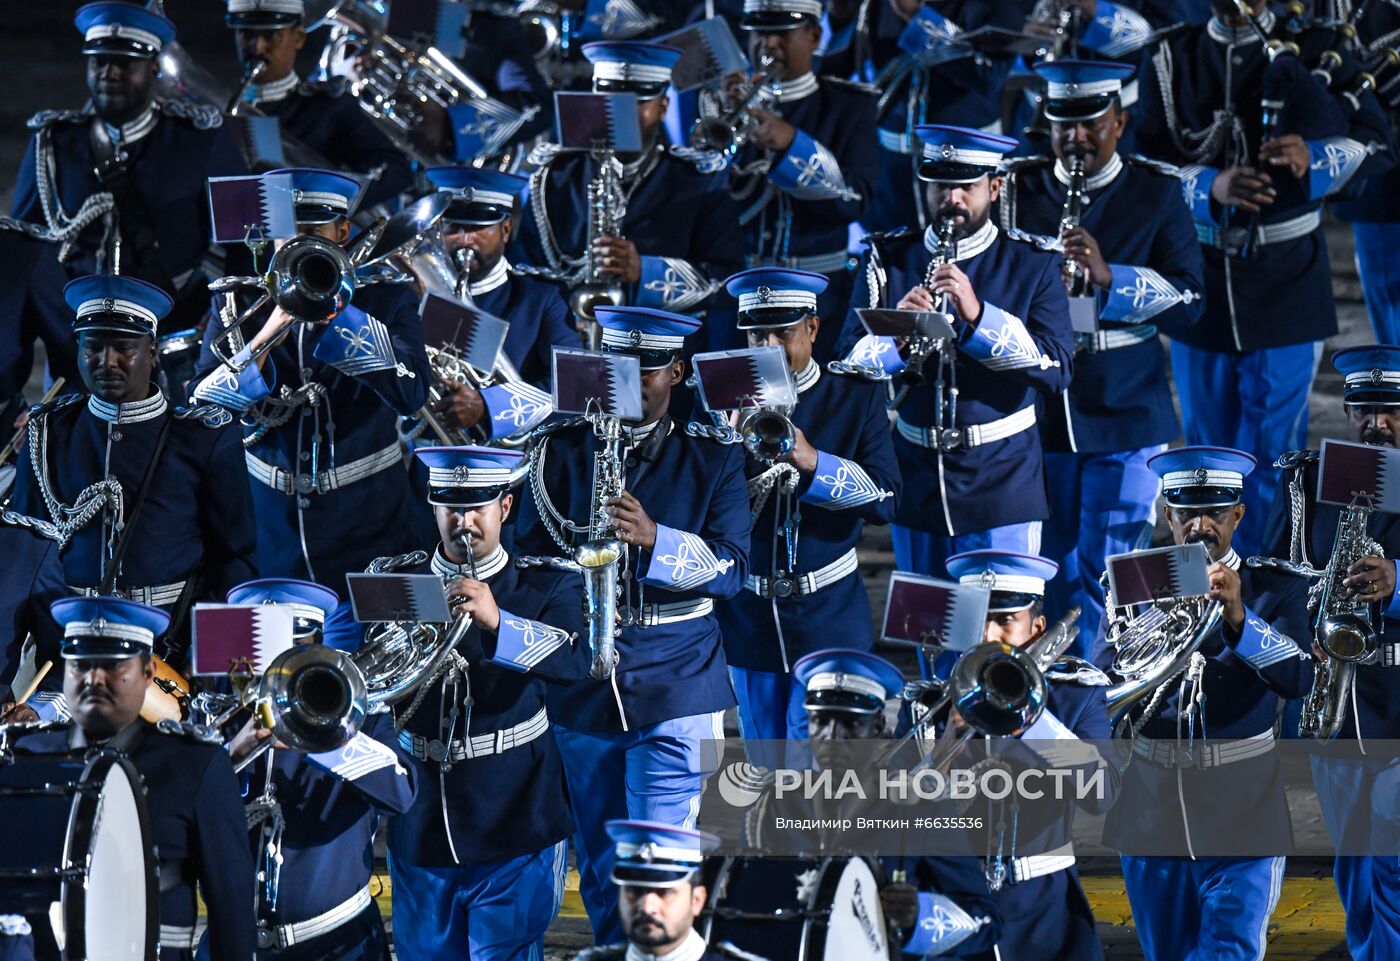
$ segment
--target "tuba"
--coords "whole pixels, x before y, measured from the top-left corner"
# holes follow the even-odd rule
[[[575,316],[585,323],[586,345],[589,349],[598,349],[601,337],[601,329],[596,319],[595,309],[604,306],[622,306],[625,302],[625,293],[620,283],[603,275],[594,260],[592,250],[594,241],[601,236],[619,237],[625,210],[620,178],[613,150],[601,150],[594,153],[597,172],[587,187],[586,198],[588,216],[581,283],[576,283],[569,292],[569,306]]]
[[[357,247],[358,276],[364,284],[414,283],[424,291],[451,298],[456,296],[459,279],[456,267],[446,251],[442,230],[442,220],[452,201],[447,194],[439,192],[425,196],[368,231]]]

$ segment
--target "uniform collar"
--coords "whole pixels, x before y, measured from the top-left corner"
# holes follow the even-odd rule
[[[145,400],[118,404],[109,403],[89,394],[88,409],[98,419],[111,423],[122,424],[135,423],[155,419],[167,411],[168,403],[163,393],[157,389],[155,394]]]
[[[126,147],[140,140],[153,130],[159,118],[159,114],[153,101],[137,118],[121,125],[117,126],[102,121],[108,137],[115,145]]]
[[[502,256],[495,266],[490,269],[479,281],[474,282],[469,285],[470,296],[477,297],[492,291],[504,285],[509,279],[509,264],[506,257]]]
[[[814,387],[821,375],[820,365],[813,359],[809,359],[809,363],[805,369],[795,375],[796,390],[799,395]]]
[[[951,259],[955,262],[968,260],[987,250],[997,238],[998,229],[990,217],[987,222],[972,235],[955,242],[955,256]],[[939,242],[934,226],[930,225],[925,231],[924,246],[932,254],[938,254]]]
[[[1237,552],[1232,547],[1228,553],[1220,559],[1219,563],[1221,563],[1233,570],[1238,571],[1241,566],[1241,559]]]
[[[509,556],[503,547],[499,546],[494,552],[476,563],[475,579],[484,581],[498,574],[508,566]],[[465,564],[457,564],[444,557],[440,544],[433,554],[430,570],[442,577],[472,577],[471,565]]]
[[[1115,180],[1122,170],[1124,166],[1120,155],[1115,152],[1102,169],[1095,174],[1086,178],[1085,183],[1085,189],[1091,192],[1102,189]],[[1070,173],[1061,160],[1056,159],[1053,170],[1056,179],[1066,186],[1070,184]]]
[[[1216,17],[1212,17],[1208,24],[1208,32],[1211,38],[1217,42],[1233,46],[1241,46],[1260,42],[1259,38],[1252,27],[1248,25],[1232,28],[1227,26]],[[1272,32],[1276,19],[1272,10],[1266,8],[1257,20],[1266,35]]]
[[[264,84],[254,85],[247,94],[249,100],[254,104],[280,101],[287,98],[301,83],[301,77],[293,70],[284,78]]]
[[[633,944],[629,944],[625,956],[625,961],[700,961],[708,948],[703,938],[692,928],[681,945],[672,952],[662,955],[654,955],[644,951]]]
[[[635,428],[623,427],[623,437],[626,445],[636,451],[639,457],[648,461],[654,460],[658,454],[662,444],[671,431],[672,423],[669,415],[665,415],[653,424]]]
[[[818,81],[814,73],[810,71],[792,80],[782,82],[778,90],[777,100],[783,103],[791,103],[805,98],[817,92],[819,86]]]

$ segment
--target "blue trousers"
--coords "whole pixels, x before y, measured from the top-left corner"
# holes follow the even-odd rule
[[[603,825],[610,819],[646,820],[694,829],[705,782],[718,768],[723,746],[711,743],[723,740],[723,711],[668,720],[630,732],[606,733],[569,730],[555,723],[555,735],[565,769],[567,787],[576,827],[574,839],[581,894],[598,945],[626,941],[617,908],[617,888],[611,879],[615,851]]]
[[[567,866],[567,841],[562,841],[541,851],[500,861],[449,867],[421,867],[405,863],[390,851],[388,860],[393,888],[392,915],[396,956],[403,961],[543,961],[543,937],[561,907]]]
[[[804,688],[793,682],[791,674],[743,669],[731,666],[729,670],[738,703],[739,721],[749,763],[773,769],[784,765],[784,753],[779,743],[790,740],[802,741],[807,738],[807,719],[804,707]]]
[[[1233,546],[1242,557],[1258,554],[1281,473],[1271,465],[1283,452],[1301,448],[1306,444],[1309,394],[1322,346],[1321,341],[1235,354],[1203,350],[1174,342],[1171,346],[1172,373],[1176,382],[1187,444],[1234,448],[1253,455],[1259,464],[1245,481],[1246,518],[1235,533]]]
[[[355,621],[351,602],[347,600],[340,603],[325,620],[322,631],[324,644],[328,646],[344,652],[354,652],[363,641],[365,625]]]
[[[1042,522],[1036,521],[1002,526],[983,531],[950,536],[938,535],[893,524],[891,530],[897,570],[939,578],[947,578],[946,562],[949,557],[965,551],[991,549],[1033,554],[1040,552]]]
[[[1258,961],[1264,957],[1267,924],[1279,898],[1285,861],[1283,857],[1249,858],[1201,858],[1121,857],[1121,863],[1137,934],[1146,961]]]
[[[1378,223],[1356,222],[1353,226],[1358,271],[1376,342],[1388,345],[1400,344],[1400,223]]]
[[[1074,605],[1081,607],[1080,636],[1069,653],[1086,658],[1104,613],[1101,577],[1106,568],[1104,557],[1148,546],[1161,482],[1145,462],[1167,445],[1156,445],[1132,451],[1099,453],[1045,453],[1045,472],[1051,516],[1044,523],[1041,554],[1059,564],[1060,572],[1047,586],[1047,613],[1052,622]]]
[[[1346,913],[1346,940],[1354,961],[1392,961],[1400,956],[1400,761],[1317,757],[1312,759],[1313,774],[1327,827],[1338,849],[1352,853],[1337,856],[1334,866],[1334,880]]]

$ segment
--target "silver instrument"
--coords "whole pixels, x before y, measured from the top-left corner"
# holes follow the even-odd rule
[[[490,439],[479,427],[465,428],[445,422],[439,414],[455,386],[469,386],[479,391],[507,382],[520,382],[520,375],[504,351],[498,353],[494,368],[490,371],[482,371],[466,361],[454,345],[445,344],[440,346],[425,345],[433,377],[428,386],[428,401],[418,415],[446,446],[464,446],[486,444]],[[494,446],[521,446],[529,439],[523,436],[491,440]]]
[[[601,342],[601,328],[596,319],[596,308],[604,306],[621,306],[626,302],[622,283],[603,274],[592,253],[594,241],[603,236],[620,237],[622,220],[625,215],[625,201],[613,150],[600,150],[593,153],[597,171],[586,190],[587,226],[581,279],[571,287],[568,300],[571,311],[585,324],[587,348],[597,350]]]
[[[622,495],[624,484],[621,421],[616,417],[597,412],[589,414],[598,444],[598,450],[594,453],[593,485],[587,541],[574,550],[573,560],[584,576],[587,634],[591,655],[590,676],[600,680],[609,678],[615,670],[619,657],[616,647],[620,565],[624,554],[624,547],[614,536],[614,521],[607,509],[607,501]]]
[[[756,109],[770,110],[777,101],[779,81],[774,59],[765,53],[760,59],[758,76],[741,84],[733,98],[726,97],[719,113],[712,116],[701,116],[696,119],[690,133],[690,147],[727,154],[737,152],[747,140],[756,124],[751,112]]]
[[[760,407],[749,412],[742,421],[740,427],[742,442],[747,451],[757,459],[771,465],[792,451],[796,440],[795,428],[790,418],[791,410],[786,407]]]
[[[415,283],[421,290],[450,298],[456,296],[460,278],[456,266],[446,251],[442,221],[451,203],[450,195],[440,192],[425,196],[392,216],[367,234],[357,247],[357,275],[363,283]]]
[[[1082,15],[1080,8],[1075,4],[1066,0],[1037,0],[1029,19],[1054,24],[1054,33],[1042,59],[1046,62],[1077,57]]]
[[[956,427],[957,417],[956,350],[953,344],[926,336],[919,335],[911,338],[906,369],[900,375],[903,381],[890,402],[889,409],[896,412],[905,401],[913,386],[924,378],[924,367],[931,358],[936,359],[934,433],[939,450],[953,450],[962,444],[962,432]],[[937,270],[954,259],[956,250],[954,217],[945,215],[939,219],[937,226],[939,241],[938,249],[926,269],[922,285],[931,292]],[[945,291],[935,299],[935,311],[951,318],[949,295]]]
[[[1379,654],[1380,634],[1373,620],[1372,606],[1355,598],[1342,584],[1350,567],[1364,556],[1384,557],[1383,547],[1367,533],[1368,520],[1374,508],[1367,496],[1358,494],[1340,513],[1335,543],[1325,568],[1315,568],[1306,559],[1303,542],[1306,519],[1303,477],[1306,466],[1317,461],[1317,451],[1293,451],[1280,458],[1274,466],[1287,471],[1291,520],[1290,559],[1250,557],[1248,565],[1315,579],[1309,590],[1308,605],[1314,620],[1314,642],[1326,656],[1314,665],[1314,682],[1303,703],[1298,736],[1326,740],[1334,739],[1344,725],[1358,664],[1371,663]]]
[[[255,58],[245,63],[242,79],[239,86],[226,106],[225,113],[231,116],[238,116],[241,109],[246,109],[247,105],[244,99],[248,91],[268,68],[268,62],[260,58]]]
[[[1069,164],[1069,182],[1059,227],[1059,235],[1063,236],[1066,232],[1080,226],[1085,198],[1086,185],[1085,158],[1081,153],[1071,156]],[[1072,297],[1084,295],[1087,291],[1088,277],[1082,266],[1075,260],[1066,256],[1063,260],[1063,277],[1067,293]]]

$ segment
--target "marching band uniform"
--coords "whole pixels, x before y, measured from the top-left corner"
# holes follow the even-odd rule
[[[466,48],[459,61],[470,75],[483,84],[491,98],[512,112],[507,114],[480,98],[471,98],[447,108],[452,137],[451,157],[460,163],[470,163],[480,157],[496,154],[502,147],[525,144],[553,129],[554,109],[552,92],[518,18],[488,7],[471,9],[466,29]]]
[[[228,413],[210,405],[174,406],[153,383],[151,397],[123,404],[108,403],[93,395],[68,394],[31,410],[27,440],[19,458],[14,503],[18,512],[47,518],[57,527],[65,578],[72,591],[97,593],[123,535],[131,538],[112,586],[122,595],[168,610],[195,598],[216,597],[254,574],[254,518],[238,433]],[[155,338],[157,326],[171,308],[171,299],[160,289],[124,275],[97,275],[72,281],[64,292],[75,318],[73,331],[114,331],[132,337]]]
[[[992,548],[1032,553],[1038,548],[1040,523],[1048,514],[1036,421],[1036,395],[1062,392],[1070,381],[1073,342],[1059,258],[988,220],[978,231],[957,241],[953,259],[966,273],[984,306],[976,325],[961,321],[956,324],[957,447],[939,451],[933,425],[938,393],[931,378],[913,386],[897,420],[894,444],[904,484],[893,530],[898,569],[933,575],[942,570],[946,557],[965,549]],[[1014,141],[959,128],[920,127],[925,156],[919,179],[956,183],[994,175],[1002,154],[1014,146]],[[922,235],[902,235],[866,257],[866,267],[891,302],[922,282],[939,240],[932,227]],[[891,374],[904,366],[895,356],[893,338],[862,338],[848,360],[881,366]],[[852,341],[860,323],[853,309],[846,322],[844,340]],[[882,306],[857,293],[852,306]]]
[[[354,96],[349,95],[345,79],[303,81],[294,70],[282,78],[268,78],[249,86],[242,101],[263,116],[275,117],[283,133],[337,168],[361,175],[367,179],[361,203],[363,207],[373,207],[393,199],[413,186],[414,174],[408,159],[375,125]],[[228,0],[226,22],[232,29],[271,30],[293,26],[305,20],[304,0]]]
[[[60,632],[50,613],[50,602],[67,595],[53,524],[9,510],[0,510],[0,554],[6,561],[0,580],[0,685],[12,682],[20,663],[23,643],[32,634],[36,644],[34,663],[58,662]],[[51,670],[30,700],[62,701],[60,678]],[[13,691],[12,696],[16,698],[23,692]]]
[[[1046,852],[1012,859],[1005,886],[992,894],[1001,909],[1002,933],[996,947],[1000,961],[1043,958],[1103,959],[1104,954],[1091,910],[1076,871],[1071,834],[1073,811],[1067,807],[1064,821],[1049,828],[1051,839],[1024,846]],[[1107,741],[1110,736],[1106,696],[1109,680],[1103,672],[1078,657],[1062,656],[1044,673],[1048,684],[1046,707],[1038,720],[1020,735],[1042,759],[1041,763],[1060,768],[1088,765],[1100,767],[1111,786],[1089,811],[1100,815],[1110,807],[1117,784],[1116,769],[1101,758],[1093,744],[1074,744],[1079,741]],[[995,551],[975,551],[954,556],[948,560],[948,574],[963,584],[990,585],[989,615],[1030,609],[1045,597],[1048,583],[1057,575],[1058,567],[1049,559]]]
[[[1254,959],[1264,951],[1264,933],[1279,893],[1285,858],[1276,855],[1282,838],[1291,846],[1291,829],[1279,763],[1274,751],[1274,727],[1279,698],[1298,697],[1309,688],[1311,657],[1293,639],[1310,635],[1301,579],[1246,567],[1232,546],[1219,562],[1239,572],[1246,621],[1238,634],[1223,621],[1204,638],[1179,684],[1170,680],[1154,714],[1142,723],[1135,717],[1131,762],[1123,774],[1122,793],[1105,821],[1104,841],[1121,851],[1124,876],[1141,947],[1148,961],[1194,957]],[[1148,463],[1161,477],[1168,507],[1207,508],[1238,504],[1254,460],[1243,452],[1187,446],[1159,454]],[[1208,848],[1273,855],[1234,857],[1195,855],[1194,840],[1205,839]],[[1220,805],[1221,788],[1228,777],[1230,804]],[[1190,858],[1156,856],[1185,851]]]
[[[196,943],[196,883],[208,915],[207,937],[212,961],[246,961],[254,954],[254,925],[248,894],[253,884],[253,865],[245,840],[245,822],[237,781],[228,758],[213,732],[196,725],[165,720],[153,725],[139,719],[105,742],[90,742],[74,722],[47,724],[13,738],[15,754],[62,754],[100,747],[117,748],[129,758],[143,779],[160,876],[159,910],[161,961],[191,961]],[[52,615],[64,630],[63,658],[124,658],[151,651],[155,637],[170,625],[165,612],[134,602],[106,596],[86,598],[63,598],[52,603]],[[47,920],[31,919],[36,937],[50,929]],[[38,942],[41,958],[45,944]]]
[[[246,174],[242,154],[216,108],[175,101],[152,101],[140,116],[116,128],[96,117],[91,109],[40,111],[27,122],[32,134],[16,181],[12,212],[15,217],[43,227],[61,245],[59,256],[73,276],[116,271],[152,282],[174,296],[182,307],[176,316],[197,315],[202,308],[204,280],[201,264],[209,247],[210,225],[205,183],[208,177]],[[175,38],[171,22],[137,5],[102,1],[81,7],[75,22],[84,35],[84,55],[156,58],[162,46]],[[103,180],[94,171],[103,168]]]
[[[635,245],[641,258],[640,280],[627,291],[628,304],[683,313],[698,312],[719,286],[719,279],[739,269],[743,244],[738,207],[728,193],[726,174],[704,172],[665,141],[664,127],[656,143],[640,156],[614,159],[621,175],[624,213],[620,234]],[[596,176],[597,162],[587,152],[555,150],[536,151],[540,165],[530,177],[530,216],[525,218],[519,244],[528,263],[557,272],[586,251],[588,220],[587,188]],[[680,51],[659,45],[623,42],[587,43],[583,51],[593,64],[594,89],[600,92],[633,92],[642,100],[664,95]]]
[[[313,956],[338,961],[388,961],[389,952],[381,914],[370,893],[374,833],[380,817],[406,812],[414,798],[418,774],[396,750],[392,718],[387,714],[370,714],[354,738],[341,748],[313,754],[277,746],[258,757],[240,774],[257,875],[254,897],[259,961]],[[321,628],[340,600],[333,590],[308,582],[284,579],[264,579],[237,586],[227,597],[230,604],[288,604],[292,609],[296,635]]]
[[[1396,908],[1400,882],[1400,860],[1391,851],[1400,814],[1396,807],[1395,781],[1400,765],[1386,752],[1354,751],[1346,741],[1400,739],[1400,598],[1394,598],[1371,618],[1379,634],[1379,653],[1375,661],[1355,665],[1353,696],[1346,706],[1346,720],[1327,754],[1313,757],[1313,776],[1327,825],[1340,854],[1335,860],[1333,874],[1346,914],[1346,939],[1351,956],[1359,961],[1393,957],[1400,946],[1400,911]],[[1382,346],[1343,349],[1332,356],[1332,363],[1344,378],[1344,401],[1348,404],[1389,406],[1400,403],[1400,347]],[[1325,568],[1336,543],[1341,507],[1316,501],[1317,467],[1310,464],[1301,476],[1304,512],[1304,561]],[[1380,545],[1386,558],[1400,557],[1400,524],[1395,514],[1377,511],[1368,518],[1366,533]],[[1276,500],[1271,553],[1287,557],[1289,550],[1289,496],[1285,491]]]
[[[866,523],[887,524],[893,519],[900,483],[881,384],[824,372],[813,358],[802,371],[794,371],[799,404],[789,417],[819,454],[816,472],[806,476],[790,465],[765,465],[749,457],[746,468],[756,499],[763,498],[753,522],[750,572],[743,591],[718,611],[745,740],[806,739],[806,718],[789,672],[796,661],[834,635],[850,648],[868,649],[874,644],[869,598],[858,569],[857,546]],[[758,267],[735,275],[726,281],[728,292],[738,300],[741,331],[770,330],[803,322],[817,310],[826,279],[819,274]],[[794,548],[796,563],[790,571],[787,559]]]
[[[546,684],[570,682],[586,675],[586,649],[576,642],[583,629],[581,585],[576,575],[535,568],[518,569],[500,546],[473,566],[453,563],[439,547],[430,558],[395,572],[437,574],[445,580],[470,577],[488,585],[500,611],[501,625],[493,635],[474,624],[450,656],[446,672],[430,682],[420,703],[398,711],[399,742],[423,787],[412,807],[388,823],[396,950],[408,958],[492,961],[540,956],[544,934],[561,906],[571,822],[560,760],[546,706]],[[429,503],[468,507],[491,503],[507,493],[524,455],[516,451],[481,448],[423,448],[415,454],[428,468]]]
[[[1204,25],[1188,27],[1161,41],[1143,78],[1137,144],[1145,154],[1181,166],[1182,191],[1192,211],[1205,257],[1205,311],[1201,322],[1189,330],[1172,332],[1172,364],[1188,443],[1233,447],[1251,452],[1262,465],[1250,475],[1244,501],[1253,517],[1267,518],[1278,475],[1271,462],[1279,452],[1302,447],[1307,425],[1307,397],[1317,363],[1319,342],[1337,332],[1329,260],[1320,227],[1320,203],[1346,186],[1360,172],[1364,176],[1388,165],[1391,136],[1376,98],[1368,93],[1351,104],[1325,90],[1305,69],[1332,40],[1330,30],[1307,29],[1289,36],[1304,48],[1299,59],[1283,56],[1271,65],[1259,37],[1249,27],[1227,28],[1218,17]],[[1284,166],[1267,167],[1277,198],[1254,219],[1246,211],[1223,208],[1210,197],[1215,177],[1235,163],[1254,167],[1263,132],[1261,98],[1283,98],[1280,131],[1304,137],[1311,159],[1308,177],[1296,181]],[[1256,552],[1262,528],[1243,532],[1236,546],[1245,554]],[[1257,18],[1265,33],[1273,33],[1279,19],[1267,8]],[[1281,310],[1290,318],[1288,324],[1275,322]]]
[[[283,341],[267,352],[263,369],[250,362],[239,374],[220,362],[212,349],[219,325],[211,322],[205,336],[192,396],[237,412],[245,425],[246,469],[251,481],[258,528],[258,569],[263,575],[307,579],[328,586],[342,584],[345,573],[361,571],[379,553],[409,551],[418,533],[428,528],[425,513],[412,497],[397,430],[397,416],[416,414],[425,403],[429,370],[414,298],[405,287],[378,285],[355,289],[351,304],[326,324],[295,323]],[[289,170],[299,199],[295,213],[300,224],[328,223],[351,214],[360,185],[349,177],[328,171]],[[361,635],[346,600],[326,622],[325,644],[352,649]]]
[[[598,943],[616,941],[620,933],[615,901],[608,886],[613,854],[602,825],[613,815],[622,813],[679,826],[694,826],[703,784],[719,762],[702,749],[702,741],[722,739],[722,713],[735,703],[722,648],[714,602],[731,600],[742,589],[747,572],[751,520],[741,449],[690,436],[666,414],[653,424],[624,428],[623,487],[637,498],[656,525],[656,545],[650,551],[627,547],[627,562],[636,590],[627,600],[616,645],[619,661],[608,682],[589,678],[551,694],[550,709],[565,766],[575,821],[581,891]],[[593,432],[579,421],[567,421],[555,429],[545,428],[531,456],[531,484],[516,528],[521,552],[549,554],[574,547],[556,519],[589,517],[594,488],[589,465],[597,448]],[[598,308],[605,350],[638,355],[644,372],[669,366],[699,323],[683,316],[640,308]]]
[[[840,327],[836,322],[850,301],[854,262],[847,250],[850,223],[861,219],[874,193],[878,159],[874,130],[875,98],[870,89],[828,76],[820,78],[811,72],[779,83],[775,111],[797,130],[791,145],[781,154],[747,145],[734,161],[732,187],[742,210],[748,266],[789,268],[826,274],[829,284],[819,297],[819,314],[834,321],[819,332],[815,355],[819,364],[832,359]],[[822,19],[822,0],[746,0],[742,29],[761,34],[807,26]]]
[[[1076,333],[1075,375],[1063,395],[1043,406],[1040,424],[1050,508],[1040,552],[1058,560],[1062,577],[1051,583],[1048,599],[1052,617],[1074,604],[1082,609],[1085,641],[1103,618],[1102,588],[1098,584],[1105,556],[1137,549],[1151,530],[1160,482],[1145,462],[1181,434],[1157,329],[1188,329],[1202,313],[1202,260],[1189,211],[1181,200],[1177,177],[1144,161],[1115,154],[1086,181],[1080,225],[1097,241],[1114,277],[1111,288],[1091,292],[1102,329],[1095,333]],[[1000,201],[1001,227],[1046,236],[1059,235],[1070,176],[1063,159],[1038,157],[1014,162],[1007,172]],[[1131,68],[1116,64],[1060,61],[1036,65],[1035,71],[1047,81],[1046,119],[1063,122],[1089,121],[1109,110]]]

